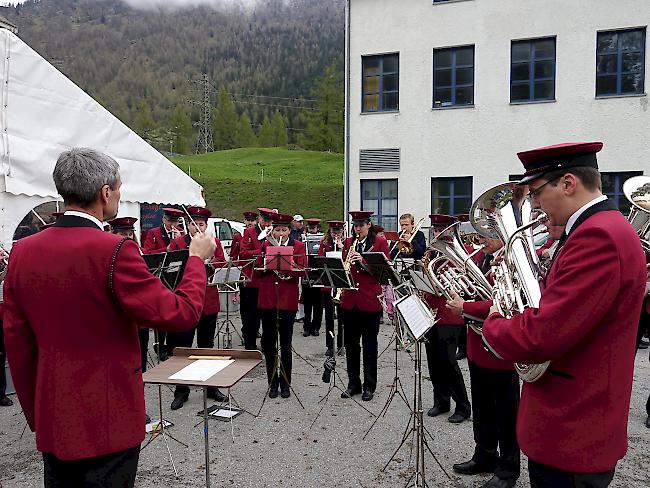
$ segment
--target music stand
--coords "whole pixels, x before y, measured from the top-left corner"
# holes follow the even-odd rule
[[[262,355],[260,351],[227,350],[190,348],[174,348],[174,355],[143,375],[143,382],[161,385],[166,384],[183,384],[188,386],[201,387],[203,391],[204,423],[204,438],[206,481],[206,487],[210,488],[209,425],[209,417],[207,405],[207,391],[209,387],[227,388],[230,397],[230,389],[262,362]],[[227,357],[235,361],[223,369],[205,380],[193,379],[182,380],[169,378],[193,363],[198,359],[213,360],[208,358],[215,356]]]
[[[365,262],[367,268],[380,284],[397,286],[401,284],[402,280],[390,263],[385,254],[381,252],[369,252],[361,254]]]

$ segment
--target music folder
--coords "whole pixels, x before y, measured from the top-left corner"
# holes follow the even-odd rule
[[[309,264],[310,270],[309,274],[310,282],[310,286],[315,287],[325,287],[347,289],[352,289],[356,288],[351,275],[345,268],[342,259],[339,257],[309,256]]]
[[[149,269],[152,274],[160,279],[166,287],[172,290],[174,289],[182,276],[189,257],[189,250],[187,249],[168,251],[169,252],[150,254],[144,254],[143,258]]]
[[[398,286],[401,282],[400,276],[395,271],[385,254],[381,252],[369,252],[363,253],[361,255],[365,261],[366,265],[374,277],[383,285],[389,285]]]
[[[264,259],[264,267],[266,270],[279,271],[293,271],[294,265],[293,254],[294,250],[293,246],[271,246],[267,247]]]

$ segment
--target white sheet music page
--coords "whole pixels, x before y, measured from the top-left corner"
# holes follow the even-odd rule
[[[418,297],[414,295],[412,295],[395,304],[401,316],[416,340],[419,340],[435,322],[434,318],[422,304]]]
[[[176,373],[170,376],[169,379],[191,381],[206,381],[235,361],[233,360],[211,360],[199,359],[190,364]]]

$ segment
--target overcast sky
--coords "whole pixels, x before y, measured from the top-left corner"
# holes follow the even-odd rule
[[[124,2],[136,8],[148,8],[164,6],[171,7],[194,6],[200,4],[212,4],[237,3],[250,4],[255,2],[257,0],[121,0]],[[26,0],[0,0],[0,5],[5,6],[10,5],[14,5],[18,3],[22,3]]]

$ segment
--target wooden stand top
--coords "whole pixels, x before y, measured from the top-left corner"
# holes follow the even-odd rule
[[[231,388],[257,366],[262,360],[262,353],[258,351],[231,349],[183,348],[175,348],[173,356],[143,374],[143,383],[160,384],[175,384],[191,386],[210,387]],[[228,357],[235,361],[206,381],[189,381],[168,379],[173,375],[195,361],[188,356],[221,356]]]

